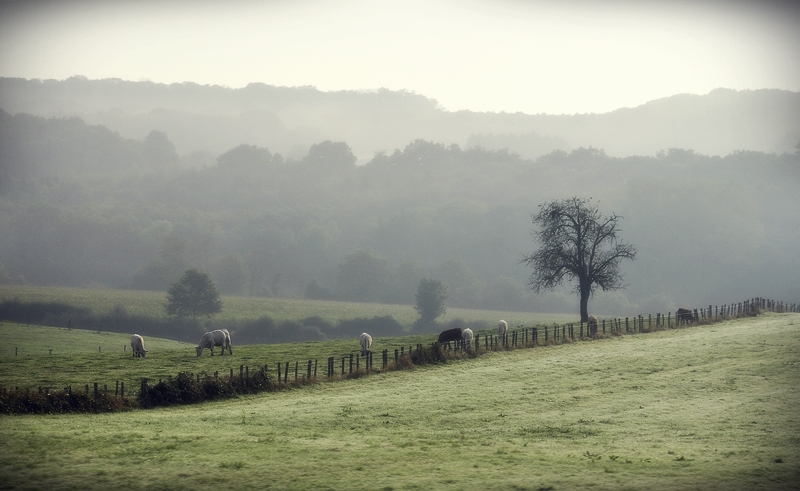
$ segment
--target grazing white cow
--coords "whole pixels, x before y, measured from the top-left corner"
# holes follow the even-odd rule
[[[197,357],[201,356],[204,349],[210,349],[212,357],[214,354],[214,347],[218,346],[222,347],[221,353],[223,356],[226,348],[227,348],[232,356],[231,339],[228,330],[224,329],[222,330],[215,330],[210,332],[206,332],[202,337],[196,349]]]
[[[363,356],[367,356],[371,349],[372,336],[365,332],[360,335],[359,342],[360,340],[361,354]]]
[[[462,332],[462,339],[466,348],[469,348],[474,337],[473,331],[469,328],[465,328]]]
[[[224,333],[225,337],[225,343],[223,346],[223,355],[226,346],[228,350],[230,355],[232,355],[232,343],[230,334],[228,330],[226,329],[224,329],[220,330]]]
[[[146,357],[147,350],[145,349],[144,344],[144,340],[142,336],[137,334],[133,334],[131,338],[131,344],[133,355],[133,357]]]
[[[507,332],[508,328],[507,322],[504,320],[500,320],[498,324],[498,333],[501,338],[505,336]]]

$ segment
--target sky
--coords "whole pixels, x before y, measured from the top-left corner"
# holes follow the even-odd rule
[[[232,0],[223,2],[207,0],[64,0],[60,1],[0,0],[0,76],[61,80],[77,75],[93,79],[113,78],[169,83],[191,82],[239,88],[254,82],[277,86],[313,86],[322,91],[391,89],[411,91],[436,100],[444,109],[537,114],[602,113],[681,93],[704,94],[718,87],[740,90],[774,88],[800,92],[800,1],[653,0],[420,0]]]

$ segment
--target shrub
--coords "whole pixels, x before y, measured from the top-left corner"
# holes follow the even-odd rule
[[[0,391],[0,414],[51,414],[74,413],[91,413],[112,412],[130,409],[135,406],[135,401],[128,398],[120,398],[105,394],[104,392],[98,393],[96,397],[85,392],[74,392],[70,390],[48,391],[32,391],[25,389],[4,390]]]
[[[389,364],[388,370],[407,370],[412,369],[416,367],[415,363],[413,362],[413,358],[409,356],[400,356],[397,361]]]
[[[148,386],[140,393],[139,400],[141,406],[145,408],[199,402],[203,400],[204,393],[201,384],[197,381],[189,374],[181,371],[176,378],[165,381],[161,381],[152,387]]]
[[[449,353],[443,349],[443,345],[436,343],[430,346],[420,346],[415,350],[411,351],[410,360],[414,365],[433,364],[442,363],[446,361],[449,356]]]
[[[312,324],[306,325],[296,321],[284,321],[278,325],[268,315],[242,325],[229,327],[238,344],[272,344],[324,340],[328,337],[318,326]]]
[[[277,386],[265,371],[257,370],[244,377],[232,377],[225,378],[211,377],[206,374],[198,376],[184,372],[179,373],[176,378],[161,382],[153,386],[148,386],[139,394],[139,404],[144,408],[195,403],[212,400],[234,397],[239,394],[256,393],[276,390]]]
[[[76,317],[87,317],[91,311],[87,308],[80,308],[58,302],[22,302],[16,298],[14,299],[0,303],[0,319],[21,323],[30,324],[49,325],[53,322],[62,322],[65,327],[69,318]]]

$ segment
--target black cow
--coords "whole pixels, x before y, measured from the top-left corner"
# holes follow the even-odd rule
[[[442,331],[439,335],[437,343],[446,343],[452,341],[460,341],[462,338],[462,329],[458,327]]]
[[[678,324],[682,324],[689,323],[694,321],[694,316],[691,310],[683,308],[678,308],[676,312],[676,319]]]

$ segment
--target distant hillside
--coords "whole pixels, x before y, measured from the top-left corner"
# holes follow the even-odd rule
[[[535,296],[526,285],[530,271],[519,259],[533,249],[530,214],[544,201],[572,196],[595,197],[603,212],[623,215],[622,236],[639,250],[636,261],[625,266],[626,292],[608,292],[591,305],[601,313],[657,312],[695,304],[697,297],[716,302],[753,295],[791,300],[799,285],[796,253],[800,248],[800,230],[794,226],[800,213],[800,151],[781,155],[747,151],[712,158],[689,150],[672,149],[654,156],[611,157],[596,147],[552,152],[533,161],[502,151],[471,149],[419,140],[405,143],[401,151],[379,155],[359,167],[347,144],[315,143],[303,159],[284,159],[262,147],[236,146],[205,167],[182,168],[175,147],[165,133],[153,130],[143,139],[127,139],[101,125],[88,124],[79,118],[50,118],[0,112],[0,283],[130,288],[163,292],[190,266],[209,272],[223,295],[413,304],[420,279],[433,276],[448,287],[448,306],[524,312],[572,312],[578,303],[564,290]]]
[[[153,130],[164,131],[180,153],[205,152],[209,155],[196,157],[198,162],[214,163],[216,156],[242,143],[264,147],[288,157],[303,158],[310,145],[326,140],[345,141],[363,163],[379,152],[390,153],[416,139],[492,149],[506,148],[532,159],[551,152],[591,146],[604,149],[611,156],[650,155],[671,148],[691,149],[706,155],[724,155],[742,149],[766,152],[792,152],[800,137],[800,92],[773,90],[739,91],[718,88],[706,95],[682,94],[603,114],[556,115],[511,113],[448,112],[439,107],[436,101],[411,92],[389,90],[324,92],[311,87],[286,88],[254,83],[240,89],[186,83],[169,85],[113,79],[97,80],[73,77],[65,81],[0,78],[0,108],[12,114],[23,112],[46,117],[78,116],[90,124],[101,124],[125,137],[140,140]]]

